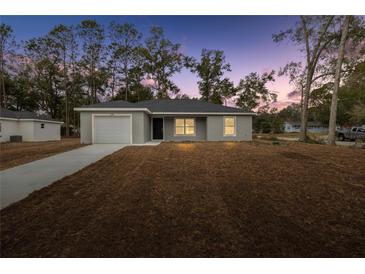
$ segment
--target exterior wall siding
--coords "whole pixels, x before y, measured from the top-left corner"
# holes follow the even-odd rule
[[[144,113],[144,141],[147,142],[151,141],[151,120],[150,116]]]
[[[17,122],[19,123],[19,134],[17,135],[22,135],[22,140],[27,142],[34,141],[34,130],[35,132],[34,126],[34,122],[32,121],[25,121],[21,122]]]
[[[91,144],[92,142],[92,113],[90,112],[81,112],[80,115],[80,142],[83,144]]]
[[[135,112],[133,113],[132,114],[132,143],[135,144],[141,144],[145,142],[144,119],[145,113],[143,112]]]
[[[33,124],[34,137],[33,140],[36,141],[59,141],[61,138],[61,126],[60,124],[52,123],[48,123],[36,121],[34,121]],[[44,128],[40,128],[42,123],[44,124]]]
[[[18,135],[19,131],[18,126],[19,126],[17,121],[7,120],[0,119],[1,126],[0,137],[0,142],[9,142],[10,140],[10,136],[14,135]]]
[[[210,141],[252,141],[252,116],[236,116],[236,136],[224,136],[224,122],[223,118],[226,116],[207,116],[207,140]]]
[[[206,117],[182,117],[182,116],[178,118],[195,118],[196,134],[195,136],[175,136],[175,117],[164,117],[164,140],[167,141],[204,141],[207,139],[206,130]]]
[[[38,141],[55,141],[60,140],[60,124],[55,123],[51,123],[36,121],[26,121],[4,120],[0,119],[1,127],[0,142],[6,142],[10,141],[10,136],[15,135],[21,135],[23,141],[27,142]],[[44,128],[42,130],[41,126],[42,122],[44,124]]]

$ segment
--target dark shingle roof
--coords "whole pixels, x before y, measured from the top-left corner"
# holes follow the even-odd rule
[[[199,100],[191,99],[159,99],[154,100],[150,100],[133,103],[127,102],[122,100],[118,101],[113,101],[97,104],[85,106],[81,108],[146,108],[152,112],[160,112],[171,113],[175,112],[186,113],[250,113],[254,114],[253,112],[243,109],[233,107],[229,107],[211,103]]]
[[[0,111],[0,117],[18,119],[38,119],[42,120],[55,121],[48,116],[46,115],[40,115],[32,112],[26,111],[14,111],[1,108]]]
[[[82,106],[82,108],[134,108],[136,107],[135,104],[127,101],[122,100],[118,100],[116,101],[112,101],[100,103],[95,104],[87,105]]]

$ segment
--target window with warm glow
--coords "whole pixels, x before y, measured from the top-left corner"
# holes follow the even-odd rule
[[[235,125],[235,118],[233,117],[224,117],[224,135],[227,136],[234,136],[236,134]]]
[[[176,118],[175,121],[175,135],[195,135],[195,119],[191,118],[184,119],[182,118]]]

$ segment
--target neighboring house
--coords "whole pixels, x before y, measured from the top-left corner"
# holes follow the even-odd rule
[[[22,136],[22,141],[41,141],[60,140],[60,127],[63,122],[61,122],[50,119],[46,116],[24,111],[13,111],[1,108],[0,113],[0,142],[6,142],[10,141],[10,136],[18,135]]]
[[[165,100],[152,100],[135,103],[123,101],[114,101],[80,107],[74,109],[80,112],[80,133],[81,143],[125,143],[140,144],[155,140],[166,141],[239,141],[243,140],[248,141],[252,139],[252,117],[255,113],[236,108],[219,105],[198,100],[180,99],[167,99]]]
[[[318,122],[308,122],[307,128],[308,132],[317,133],[323,133],[328,132],[328,126],[326,126]],[[300,122],[284,122],[284,132],[290,133],[293,132],[300,132]]]

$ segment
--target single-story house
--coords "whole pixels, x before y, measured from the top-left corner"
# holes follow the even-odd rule
[[[324,133],[328,132],[328,126],[323,124],[319,122],[313,122],[309,121],[307,125],[307,131],[313,133]],[[284,122],[283,128],[284,126],[284,132],[289,133],[296,132],[300,132],[301,124],[300,122]]]
[[[84,106],[74,109],[80,112],[80,133],[81,143],[114,143],[141,144],[152,141],[250,141],[252,138],[252,117],[255,113],[241,109],[219,105],[198,100],[184,99],[167,99],[165,100],[151,100],[134,103],[123,101],[114,101]]]
[[[49,141],[60,140],[60,127],[63,122],[52,120],[48,116],[44,115],[38,115],[38,114],[26,111],[13,111],[1,108],[0,111],[0,142],[6,142],[10,141],[10,137],[15,135],[22,136],[22,141]]]

